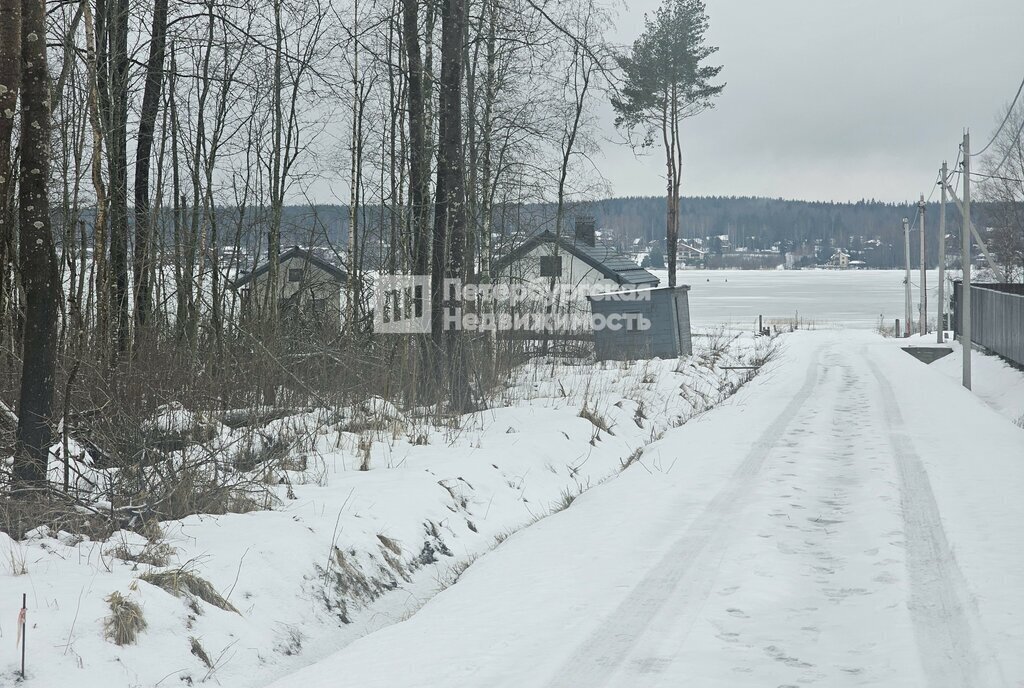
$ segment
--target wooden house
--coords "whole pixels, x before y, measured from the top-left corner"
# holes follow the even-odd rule
[[[240,296],[242,318],[253,317],[264,309],[271,287],[277,291],[280,318],[288,325],[302,329],[317,328],[340,330],[347,277],[346,271],[315,255],[305,248],[295,246],[280,254],[278,261],[277,283],[270,286],[270,263],[264,262],[252,271],[237,278],[229,284]]]
[[[491,272],[495,282],[533,282],[549,278],[560,284],[591,291],[656,287],[660,279],[611,246],[596,239],[594,219],[577,217],[573,236],[557,236],[548,230],[532,235],[505,255],[498,258],[492,265]]]

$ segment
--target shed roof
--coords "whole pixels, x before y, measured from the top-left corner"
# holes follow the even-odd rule
[[[657,286],[660,282],[657,277],[605,243],[598,241],[592,246],[573,237],[557,237],[549,229],[531,236],[506,255],[495,261],[492,267],[493,272],[499,272],[522,258],[539,245],[557,243],[560,249],[578,258],[599,272],[606,278],[614,280],[619,284],[632,285]]]
[[[293,258],[298,258],[328,274],[337,282],[342,283],[348,279],[346,271],[313,254],[308,249],[294,246],[279,255],[278,264],[281,264]],[[264,262],[254,270],[238,278],[230,283],[231,289],[237,289],[252,281],[257,277],[268,272],[270,267],[270,262]]]

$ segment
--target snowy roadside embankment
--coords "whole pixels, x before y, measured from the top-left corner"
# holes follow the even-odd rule
[[[974,350],[971,357],[972,379],[972,392],[994,410],[1008,418],[1024,429],[1024,372],[1014,367],[996,355]],[[944,344],[952,350],[950,354],[930,364],[930,369],[958,382],[962,381],[962,348],[959,341],[951,340]],[[940,346],[936,341],[934,333],[923,336],[916,335],[905,339],[896,339],[890,340],[899,346],[932,347]]]
[[[367,688],[477,687],[481,688],[727,686],[734,688],[799,685],[974,688],[1023,685],[1024,551],[1019,546],[1024,504],[1018,497],[1024,484],[1024,432],[959,386],[870,332],[827,331],[795,333],[773,366],[726,405],[700,420],[671,431],[645,451],[648,457],[663,456],[662,470],[630,470],[578,499],[572,508],[521,532],[484,557],[453,587],[436,596],[411,619],[360,639],[334,655],[277,682],[272,687],[352,685]]]
[[[616,474],[633,460],[657,468],[658,456],[642,457],[643,448],[667,431],[728,398],[754,373],[729,367],[759,364],[773,347],[769,340],[697,338],[697,355],[683,360],[573,365],[537,362],[521,367],[493,402],[495,408],[466,415],[444,428],[411,422],[384,401],[360,411],[374,420],[369,430],[317,410],[267,423],[261,432],[269,446],[285,435],[303,435],[274,470],[260,472],[277,504],[274,509],[216,516],[194,515],[139,532],[121,531],[101,541],[39,527],[20,543],[0,533],[6,568],[1,578],[0,632],[12,639],[22,592],[28,595],[28,682],[35,685],[120,686],[190,685],[208,680],[237,688],[262,685],[320,658],[371,631],[406,617],[509,533],[569,505],[578,494]],[[170,408],[156,421],[169,429],[192,424],[183,408]],[[206,447],[236,446],[230,427],[216,425]],[[13,681],[16,658],[8,657],[1,685]]]

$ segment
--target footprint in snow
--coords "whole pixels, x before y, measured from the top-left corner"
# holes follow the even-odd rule
[[[780,648],[773,645],[765,648],[765,652],[770,656],[777,661],[792,667],[805,668],[809,668],[815,666],[812,664],[798,659],[798,658],[786,655]]]

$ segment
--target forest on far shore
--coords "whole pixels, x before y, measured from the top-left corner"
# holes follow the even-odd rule
[[[752,251],[771,250],[780,246],[789,251],[811,251],[816,244],[821,253],[838,248],[863,254],[873,268],[903,267],[902,218],[916,219],[917,204],[866,200],[844,203],[729,196],[711,197],[683,197],[680,206],[680,240],[728,235],[730,247]],[[593,216],[606,239],[628,252],[634,240],[664,242],[665,197],[645,197],[621,197],[571,204],[568,213]],[[282,231],[285,244],[345,246],[348,238],[349,209],[347,205],[296,205],[283,208]],[[502,205],[495,207],[494,231],[512,240],[546,228],[553,230],[557,213],[554,203]],[[387,255],[387,223],[378,206],[364,205],[360,209],[366,260]],[[935,200],[926,206],[926,226],[929,238],[936,236],[939,205]],[[959,236],[961,217],[952,202],[947,206],[947,235]],[[975,220],[983,227],[991,211],[990,203],[974,203]],[[933,239],[926,248],[931,262],[937,261],[937,243]],[[947,249],[951,255],[958,252],[958,241],[950,240]],[[917,260],[917,243],[912,246],[912,260]],[[224,208],[225,221],[234,211]]]

